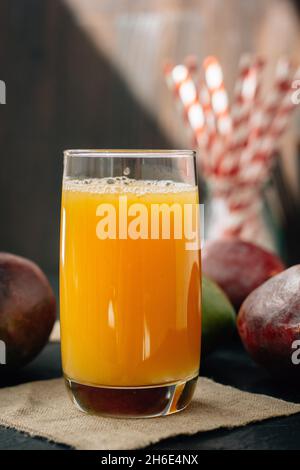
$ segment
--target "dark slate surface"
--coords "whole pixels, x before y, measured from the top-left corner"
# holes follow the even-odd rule
[[[155,449],[209,449],[300,449],[300,414],[289,417],[273,419],[231,430],[223,430],[213,431],[192,436],[184,436],[165,440],[148,448]],[[256,366],[246,354],[237,342],[230,347],[213,354],[202,365],[202,374],[222,383],[232,385],[247,391],[266,394],[291,401],[300,402],[300,386],[277,382],[271,379],[266,372]],[[55,378],[61,375],[59,344],[49,344],[35,361],[19,372],[18,376],[12,377],[1,381],[0,386],[4,386],[36,380]],[[67,446],[50,443],[40,438],[33,438],[13,430],[7,430],[0,426],[0,449],[46,449],[60,450],[67,449]]]

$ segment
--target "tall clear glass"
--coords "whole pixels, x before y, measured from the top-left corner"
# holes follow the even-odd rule
[[[64,154],[64,168],[61,221],[60,300],[62,360],[66,384],[76,405],[83,411],[103,415],[130,417],[148,417],[166,415],[184,409],[191,400],[199,372],[201,331],[201,279],[198,193],[194,151],[112,150],[67,150]]]

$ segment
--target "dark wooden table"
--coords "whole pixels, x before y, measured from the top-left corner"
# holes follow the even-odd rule
[[[179,437],[168,439],[148,448],[151,449],[209,449],[280,449],[291,450],[300,449],[300,413],[293,416],[273,419],[230,430],[217,430],[190,436]],[[202,374],[224,384],[232,385],[242,390],[270,395],[279,398],[296,402],[300,402],[300,386],[294,386],[283,383],[278,383],[271,379],[266,372],[255,365],[243,350],[239,343],[235,342],[234,344],[211,355],[202,365]],[[54,378],[61,376],[60,355],[60,348],[58,344],[48,344],[38,358],[20,372],[17,377],[0,382],[0,386],[5,386],[37,380]],[[33,438],[19,432],[0,427],[0,449],[14,450],[19,449],[38,449],[61,450],[68,449],[67,446],[51,443],[41,438]]]

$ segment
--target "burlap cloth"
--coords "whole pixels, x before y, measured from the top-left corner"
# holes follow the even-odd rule
[[[263,420],[272,417],[285,416],[300,412],[300,404],[294,404],[262,395],[248,393],[216,383],[206,378],[201,378],[198,383],[194,399],[191,405],[184,412],[162,418],[128,420],[104,418],[87,415],[77,410],[67,395],[62,379],[49,380],[29,383],[13,387],[8,387],[0,390],[0,424],[12,428],[22,431],[34,436],[40,436],[56,442],[66,444],[78,449],[90,450],[137,449],[175,435],[192,434],[224,427],[230,428],[244,425],[251,422]]]

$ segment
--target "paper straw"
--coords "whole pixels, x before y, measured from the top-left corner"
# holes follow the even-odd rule
[[[205,58],[203,63],[206,85],[210,95],[211,106],[215,114],[216,124],[218,133],[222,136],[228,135],[231,131],[231,121],[229,113],[229,106],[227,93],[224,86],[223,74],[221,66],[217,59],[212,56]]]
[[[263,167],[266,155],[271,153],[273,146],[272,141],[274,138],[270,132],[272,125],[283,102],[286,96],[290,92],[291,82],[291,62],[285,59],[281,59],[278,63],[276,71],[275,83],[271,91],[260,108],[258,104],[256,110],[251,121],[251,132],[247,146],[241,157],[241,165],[244,169],[243,172],[247,171],[258,175],[259,171],[264,172]],[[254,162],[250,170],[250,162]]]
[[[206,145],[205,126],[205,122],[204,113],[198,97],[197,90],[194,81],[193,81],[186,65],[182,65],[172,66],[170,65],[165,68],[165,75],[168,86],[171,89],[176,100],[180,103],[184,118],[184,120],[188,122],[192,131],[194,137],[197,143],[200,147],[204,147]]]

